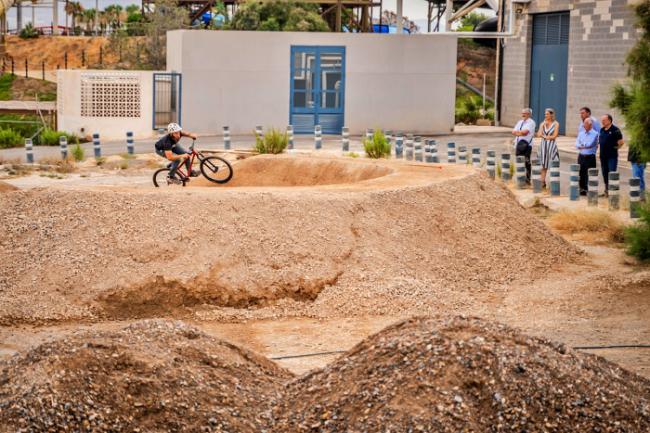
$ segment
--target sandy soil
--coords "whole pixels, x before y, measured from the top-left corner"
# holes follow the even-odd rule
[[[650,341],[650,270],[629,259],[621,249],[567,241],[553,232],[535,214],[519,205],[510,191],[469,168],[360,160],[294,156],[286,157],[257,157],[234,162],[237,183],[221,189],[197,180],[190,187],[159,193],[129,170],[90,176],[68,175],[63,179],[8,180],[32,189],[4,193],[0,202],[0,217],[6,224],[0,240],[0,295],[0,359],[23,353],[41,344],[84,331],[113,332],[142,318],[161,317],[184,319],[212,337],[229,341],[268,357],[298,375],[329,365],[362,340],[391,324],[414,315],[470,315],[514,326],[530,334],[574,346],[646,344]],[[650,378],[650,355],[647,349],[587,350]]]

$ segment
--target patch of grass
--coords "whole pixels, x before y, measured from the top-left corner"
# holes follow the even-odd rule
[[[0,100],[5,101],[12,99],[12,90],[11,92],[13,82],[15,78],[15,76],[8,73],[0,75]]]
[[[127,153],[122,153],[121,152],[120,157],[126,160],[131,160],[136,158],[136,155],[131,154]]]
[[[387,139],[382,131],[377,129],[374,133],[371,139],[366,138],[363,140],[364,150],[368,157],[376,159],[389,157],[391,152],[391,146]]]
[[[551,216],[548,220],[551,227],[560,232],[572,235],[578,239],[586,242],[599,244],[608,243],[622,243],[625,238],[625,226],[608,212],[594,209],[595,210],[567,210],[561,211]]]
[[[104,157],[98,157],[100,158],[96,158],[96,165],[100,167],[106,163],[106,158]]]
[[[254,148],[254,150],[261,154],[280,154],[286,149],[288,142],[288,137],[286,133],[271,127],[263,136],[256,135],[256,142]]]
[[[120,161],[119,167],[121,170],[125,170],[129,168],[129,164],[128,161],[122,161],[121,163]]]
[[[85,157],[85,153],[82,147],[78,143],[73,147],[72,151],[72,155],[75,161],[79,162],[84,160]]]
[[[0,128],[7,129],[11,129],[19,134],[24,138],[28,138],[34,136],[42,124],[39,116],[31,115],[2,114],[0,117]],[[24,122],[34,122],[32,123],[22,123]]]
[[[646,199],[645,203],[639,206],[638,210],[640,218],[636,223],[625,230],[625,241],[627,248],[627,253],[643,261],[650,261],[650,203]]]
[[[358,153],[354,152],[349,152],[343,156],[347,156],[353,158],[358,158],[361,156]]]

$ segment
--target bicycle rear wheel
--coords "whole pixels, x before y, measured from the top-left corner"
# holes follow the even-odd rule
[[[170,187],[185,186],[186,182],[185,180],[181,180],[180,183],[173,183],[168,180],[169,170],[168,168],[161,168],[154,173],[153,178],[153,182],[155,187]]]
[[[231,165],[223,158],[215,156],[211,156],[201,160],[200,169],[204,177],[209,180],[216,183],[223,184],[229,181],[233,175],[233,171]]]

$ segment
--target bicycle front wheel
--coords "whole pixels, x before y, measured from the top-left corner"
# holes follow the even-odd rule
[[[186,180],[179,180],[175,183],[169,181],[168,177],[169,173],[169,168],[161,168],[154,173],[153,178],[153,182],[155,187],[160,187],[181,186],[185,186]]]
[[[231,165],[223,158],[215,156],[211,156],[201,160],[200,169],[204,177],[209,180],[216,183],[221,184],[227,183],[233,177],[233,171]]]

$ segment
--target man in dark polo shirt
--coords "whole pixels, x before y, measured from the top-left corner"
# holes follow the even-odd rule
[[[618,156],[618,151],[624,144],[624,142],[621,130],[613,124],[613,118],[609,113],[601,117],[601,128],[599,134],[600,160],[601,164],[601,169],[605,185],[605,194],[607,195],[608,188],[609,172],[613,172],[617,170]]]

